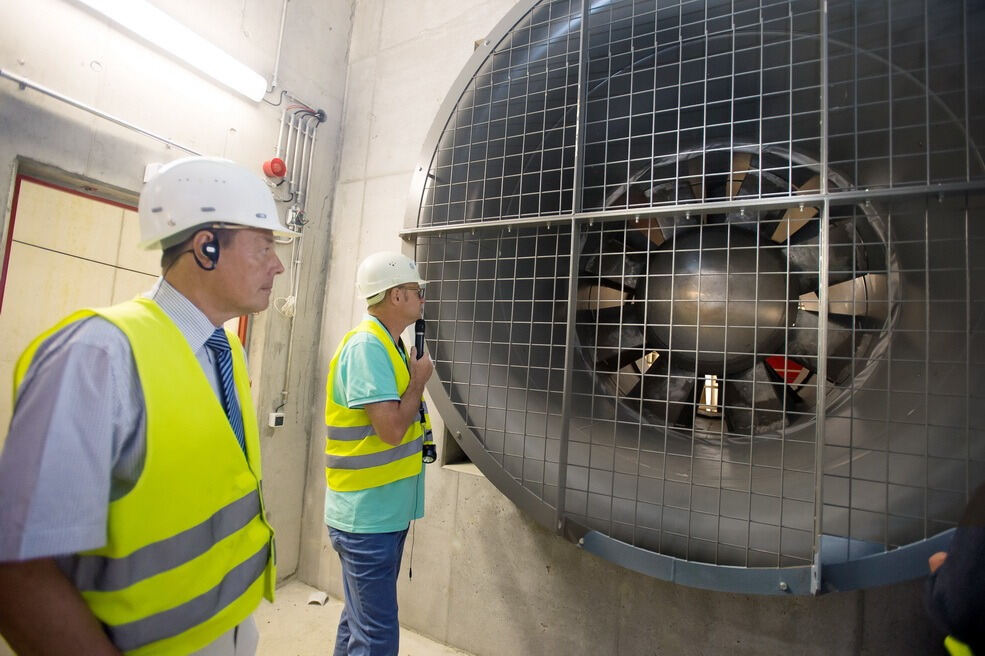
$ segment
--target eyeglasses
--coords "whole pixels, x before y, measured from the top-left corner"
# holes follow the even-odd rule
[[[409,286],[399,286],[399,288],[415,292],[420,300],[424,300],[425,296],[425,286],[417,286],[413,287]]]

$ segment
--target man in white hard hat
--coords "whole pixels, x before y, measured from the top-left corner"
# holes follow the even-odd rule
[[[423,447],[430,432],[430,421],[422,401],[423,390],[434,369],[430,356],[405,347],[400,334],[423,315],[425,285],[414,261],[398,253],[381,252],[368,256],[357,269],[356,282],[359,296],[367,301],[367,312],[360,324],[344,336],[332,359],[328,375],[326,407],[327,441],[325,519],[333,546],[341,559],[345,602],[337,633],[334,656],[397,655],[399,639],[396,587],[403,547],[410,522],[424,515]]]
[[[23,353],[15,371],[15,407],[0,465],[0,631],[18,653],[85,653],[254,654],[258,635],[251,615],[263,596],[272,599],[275,578],[272,530],[264,514],[258,433],[242,347],[235,335],[221,328],[226,320],[267,308],[274,278],[284,270],[274,250],[274,236],[291,234],[280,222],[270,190],[259,177],[231,161],[189,157],[163,166],[145,185],[139,203],[142,248],[162,248],[162,277],[146,295],[113,307],[78,311],[38,337]]]

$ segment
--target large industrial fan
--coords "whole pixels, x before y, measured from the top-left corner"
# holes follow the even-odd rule
[[[701,433],[760,434],[791,426],[790,419],[808,419],[816,403],[818,290],[818,227],[816,207],[782,209],[747,217],[739,211],[702,214],[676,221],[656,218],[593,233],[591,245],[584,245],[578,293],[580,343],[602,383],[611,386],[624,404],[634,406],[653,423],[701,427]],[[829,266],[829,320],[844,327],[839,345],[828,344],[829,352],[844,354],[852,327],[881,329],[889,312],[885,243],[877,216],[857,218],[833,218],[829,223],[829,238],[846,247]],[[705,151],[685,153],[671,161],[658,163],[672,182],[656,186],[631,184],[616,189],[610,204],[625,196],[643,206],[650,198],[701,200],[704,190],[740,201],[747,192],[817,190],[817,173],[797,185],[774,174],[761,174],[758,158],[772,155],[753,146],[712,154],[702,176],[701,159]],[[845,362],[829,363],[828,378],[836,382],[848,375]],[[698,173],[685,183],[673,180],[674,166]],[[790,160],[788,154],[771,157],[777,165]],[[662,377],[643,376],[655,368],[666,371]],[[858,231],[863,228],[870,237],[866,242]],[[725,380],[731,389],[726,403]],[[869,343],[854,345],[857,352]]]
[[[405,230],[430,283],[426,313],[437,376],[430,389],[450,433],[488,478],[540,523],[603,557],[650,575],[701,587],[764,593],[804,593],[881,584],[916,576],[956,523],[970,492],[985,480],[985,411],[982,403],[985,290],[982,213],[985,169],[979,147],[985,137],[985,67],[974,44],[985,32],[984,10],[966,3],[880,2],[662,2],[544,0],[518,5],[478,50],[447,98],[426,143]]]

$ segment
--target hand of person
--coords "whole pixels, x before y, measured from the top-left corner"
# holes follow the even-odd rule
[[[931,573],[936,572],[939,567],[944,563],[947,557],[947,553],[943,551],[937,552],[931,555],[928,560],[929,568]]]
[[[434,366],[430,356],[426,351],[418,360],[417,356],[416,347],[412,347],[410,353],[410,369],[411,379],[415,381],[420,381],[422,385],[427,382],[432,375]]]

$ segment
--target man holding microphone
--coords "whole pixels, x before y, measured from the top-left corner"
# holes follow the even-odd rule
[[[434,368],[430,357],[413,347],[408,352],[399,335],[423,315],[425,286],[412,259],[397,253],[382,252],[368,256],[357,269],[356,286],[368,309],[361,322],[344,336],[331,361],[327,382],[326,417],[327,426],[325,519],[334,549],[340,554],[345,601],[337,632],[335,656],[396,655],[399,642],[396,585],[404,543],[410,522],[424,515],[424,476],[422,460],[426,442],[430,442],[430,422],[421,396]]]

